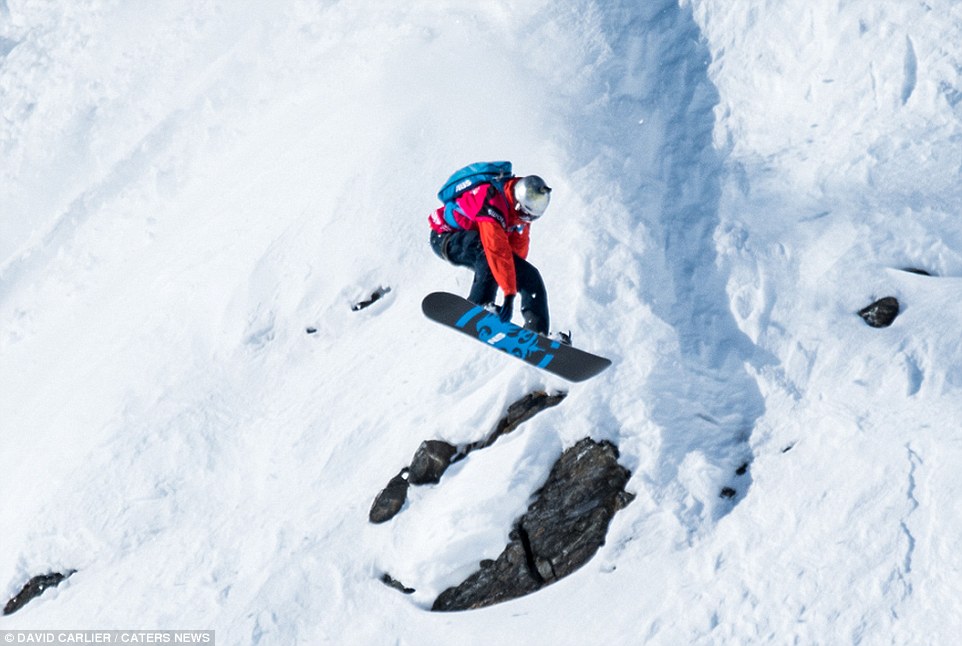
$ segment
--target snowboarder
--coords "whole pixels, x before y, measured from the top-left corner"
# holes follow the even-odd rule
[[[521,294],[521,312],[524,319],[524,328],[546,335],[549,329],[549,316],[546,289],[539,271],[527,259],[531,223],[541,217],[549,204],[551,190],[539,176],[531,175],[522,177],[509,177],[499,189],[494,183],[479,184],[458,197],[455,209],[439,208],[429,216],[431,247],[440,258],[454,265],[472,268],[475,274],[468,300],[479,305],[492,307],[503,323],[510,321],[513,315],[515,296]],[[501,306],[494,304],[499,286],[504,295]]]

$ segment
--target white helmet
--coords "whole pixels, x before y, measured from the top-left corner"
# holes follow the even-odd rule
[[[541,217],[549,204],[551,188],[546,185],[541,177],[534,175],[530,175],[521,178],[514,184],[512,189],[514,198],[520,211],[520,219],[530,222]]]

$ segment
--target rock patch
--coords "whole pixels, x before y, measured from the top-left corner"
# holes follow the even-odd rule
[[[70,570],[65,573],[54,572],[43,575],[33,576],[23,587],[20,592],[8,601],[3,610],[3,615],[9,615],[19,610],[33,599],[39,596],[47,589],[51,587],[55,587],[75,573],[75,570]]]
[[[382,298],[391,291],[390,287],[379,286],[377,289],[372,292],[370,296],[363,300],[353,303],[351,306],[352,311],[359,311],[365,309]]]
[[[604,543],[609,524],[615,514],[635,497],[624,489],[631,473],[617,462],[618,450],[613,444],[586,438],[564,452],[553,467],[545,484],[535,495],[535,500],[515,525],[508,544],[497,560],[481,562],[481,568],[459,585],[445,590],[435,601],[432,611],[452,611],[479,608],[529,594],[566,576],[584,565]]]
[[[880,299],[860,310],[858,313],[869,326],[877,328],[883,328],[891,325],[900,312],[900,305],[898,300],[892,296]]]
[[[376,497],[369,513],[369,521],[376,524],[388,521],[401,511],[406,500],[409,485],[436,484],[450,465],[464,458],[473,451],[491,446],[497,439],[511,432],[543,410],[557,405],[567,396],[564,392],[549,394],[543,391],[535,391],[526,395],[509,406],[506,413],[487,437],[474,443],[459,447],[440,440],[427,440],[421,443],[408,467],[403,468]]]

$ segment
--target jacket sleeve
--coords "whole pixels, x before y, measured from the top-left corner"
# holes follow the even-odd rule
[[[530,237],[530,226],[525,225],[522,231],[512,233],[509,237],[513,253],[517,255],[523,259],[527,259],[529,249]]]
[[[512,245],[506,231],[496,221],[482,220],[477,223],[481,240],[489,266],[495,279],[506,297],[517,293],[516,278]]]

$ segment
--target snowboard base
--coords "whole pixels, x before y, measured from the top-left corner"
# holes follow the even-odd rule
[[[610,360],[548,338],[509,322],[504,324],[496,314],[459,296],[445,292],[433,292],[422,300],[422,310],[429,319],[458,331],[540,369],[573,382],[584,381],[595,376],[612,364]]]

